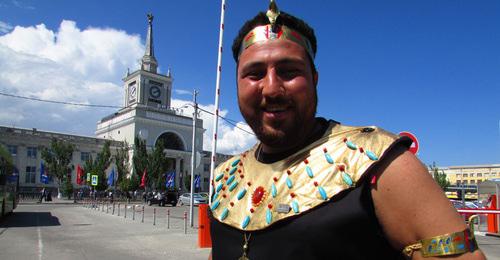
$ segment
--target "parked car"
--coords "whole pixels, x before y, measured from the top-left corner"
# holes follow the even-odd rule
[[[210,195],[206,192],[199,192],[201,193],[197,193],[199,194],[203,197],[208,200],[209,196]]]
[[[477,208],[471,207],[469,207],[466,203],[465,205],[462,201],[456,200],[450,200],[455,208],[458,210],[461,209],[468,210],[472,210]],[[468,221],[471,216],[475,214],[471,213],[458,213],[461,214],[463,216],[466,221]]]
[[[194,201],[194,205],[203,204],[204,204],[208,203],[208,199],[197,193],[194,193],[193,196]],[[190,198],[190,193],[183,193],[179,198],[179,204],[182,205],[190,205],[190,201],[191,197]]]
[[[164,206],[167,204],[169,204],[173,206],[176,206],[178,201],[178,193],[175,191],[170,191],[166,192],[160,192],[153,196],[151,193],[151,195],[147,197],[147,201],[148,205],[158,204],[160,206]]]

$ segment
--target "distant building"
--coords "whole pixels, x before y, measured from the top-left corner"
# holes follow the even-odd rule
[[[500,164],[491,164],[487,165],[477,165],[455,166],[451,166],[444,168],[440,168],[440,170],[443,170],[452,186],[459,186],[463,185],[468,186],[475,186],[480,183],[485,181],[493,179],[500,178]]]
[[[48,147],[52,138],[64,139],[74,144],[76,148],[71,163],[73,184],[76,185],[76,168],[78,164],[82,165],[85,160],[91,156],[95,158],[96,154],[101,150],[106,140],[112,141],[112,147],[117,147],[125,141],[133,148],[134,144],[134,138],[137,136],[146,141],[148,150],[155,146],[158,141],[162,140],[166,148],[163,152],[170,162],[171,168],[166,172],[176,172],[175,187],[187,191],[186,180],[191,174],[191,155],[194,147],[195,152],[203,157],[202,161],[193,173],[200,176],[201,191],[208,191],[210,173],[205,170],[206,161],[210,162],[210,153],[203,152],[203,122],[200,118],[196,120],[196,144],[192,145],[193,127],[193,119],[178,113],[176,108],[171,108],[172,78],[170,68],[165,75],[158,73],[158,63],[154,55],[153,38],[153,16],[148,14],[148,28],[145,53],[141,61],[141,68],[131,73],[127,73],[123,79],[125,92],[124,107],[117,112],[103,118],[97,123],[96,138],[68,134],[9,127],[0,127],[0,143],[5,145],[13,156],[15,165],[19,175],[21,191],[30,191],[45,186],[56,187],[57,183],[52,182],[47,185],[40,183],[40,165],[41,161],[40,148],[44,146]],[[132,162],[134,151],[132,148],[129,153],[131,173],[133,171]],[[223,161],[224,155],[219,155],[217,162]]]

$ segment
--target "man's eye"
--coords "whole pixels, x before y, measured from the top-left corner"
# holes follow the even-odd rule
[[[292,79],[300,75],[301,71],[297,69],[282,69],[279,74],[285,79]]]
[[[262,79],[265,75],[265,73],[266,72],[257,70],[258,71],[251,71],[244,74],[244,77],[248,78],[252,80],[257,80]]]

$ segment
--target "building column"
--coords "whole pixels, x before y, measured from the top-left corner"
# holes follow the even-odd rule
[[[175,181],[177,188],[181,189],[182,187],[180,181],[180,176],[182,173],[180,171],[180,159],[181,158],[177,157],[175,159],[175,171],[176,175],[175,177]]]

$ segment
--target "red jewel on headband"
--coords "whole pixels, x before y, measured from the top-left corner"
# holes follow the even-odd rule
[[[272,209],[273,205],[272,207],[272,204],[269,204],[266,206],[270,209]]]
[[[339,165],[338,168],[340,171],[344,172],[345,170],[345,166],[343,165]]]
[[[315,186],[316,186],[317,188],[318,184],[315,180],[314,185]]]
[[[291,194],[290,192],[290,195],[293,199],[296,195],[296,194],[292,192]]]
[[[252,208],[250,208],[250,212],[253,213],[254,213],[254,209]]]
[[[359,149],[360,153],[364,153],[364,150],[361,146]]]

